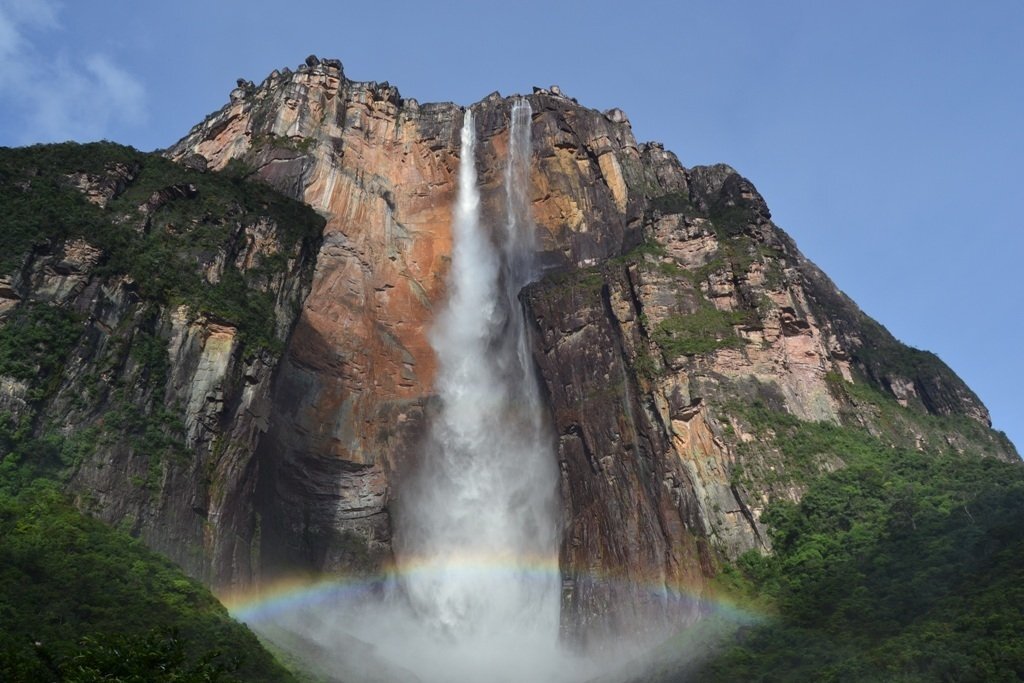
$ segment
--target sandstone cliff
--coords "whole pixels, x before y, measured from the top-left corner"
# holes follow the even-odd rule
[[[974,394],[936,356],[904,347],[842,294],[771,221],[768,208],[751,183],[726,166],[687,168],[657,143],[637,144],[624,113],[587,110],[554,88],[529,94],[533,112],[532,206],[546,275],[524,293],[523,301],[536,321],[535,354],[558,440],[565,530],[561,559],[567,622],[582,633],[596,633],[668,605],[636,606],[661,599],[620,586],[689,586],[699,592],[720,558],[770,546],[758,514],[771,495],[799,498],[807,472],[842,466],[842,453],[822,453],[816,461],[795,469],[748,415],[750,406],[763,406],[807,420],[864,426],[892,442],[919,448],[958,448],[981,441],[993,455],[1014,459],[1013,445],[988,430],[988,413]],[[388,555],[388,509],[405,462],[414,456],[435,369],[426,338],[434,307],[443,300],[462,109],[452,104],[420,105],[386,83],[349,81],[336,61],[311,58],[295,72],[274,72],[259,86],[241,81],[230,102],[167,152],[180,161],[200,154],[214,170],[235,165],[322,212],[328,221],[311,291],[281,365],[268,436],[259,448],[273,475],[261,479],[259,499],[266,569],[303,567],[326,571],[370,565]],[[501,176],[507,148],[509,101],[494,93],[475,106],[485,209],[500,225]],[[905,408],[893,416],[875,403],[888,397]],[[629,582],[594,581],[609,574]]]
[[[29,301],[67,308],[83,326],[49,391],[31,398],[29,385],[14,375],[4,376],[0,409],[66,435],[92,428],[99,446],[75,462],[69,484],[83,508],[129,529],[218,588],[246,586],[284,573],[371,570],[388,560],[396,484],[414,459],[431,398],[435,362],[427,337],[436,307],[444,300],[463,109],[453,104],[419,104],[387,83],[350,81],[337,61],[311,58],[296,71],[275,71],[259,86],[241,80],[230,101],[165,153],[188,175],[128,203],[139,170],[130,163],[72,170],[64,181],[127,235],[192,235],[199,248],[167,244],[188,254],[187,266],[212,287],[229,281],[272,302],[269,329],[245,328],[237,306],[217,316],[203,299],[153,294],[126,270],[107,267],[110,253],[81,235],[60,237],[27,252],[1,284],[0,311],[10,324]],[[975,450],[1013,461],[1014,446],[989,428],[987,411],[975,395],[934,355],[904,347],[841,293],[772,222],[767,206],[752,184],[726,165],[686,168],[658,143],[637,143],[624,113],[588,110],[554,88],[532,92],[534,153],[530,189],[544,275],[520,295],[535,326],[533,351],[557,441],[563,511],[563,621],[577,640],[678,616],[674,594],[704,593],[721,560],[771,547],[759,515],[770,497],[800,498],[807,476],[844,465],[841,448],[824,447],[800,462],[787,457],[766,414],[866,429],[890,444],[923,450]],[[319,245],[311,232],[285,239],[280,212],[226,205],[174,219],[172,210],[209,194],[202,184],[226,176],[239,187],[269,185],[316,210],[326,220]],[[497,230],[503,214],[501,184],[508,143],[509,100],[495,93],[475,105],[485,222]],[[215,240],[196,231],[211,224],[223,229]],[[685,619],[700,614],[696,603],[683,605]]]

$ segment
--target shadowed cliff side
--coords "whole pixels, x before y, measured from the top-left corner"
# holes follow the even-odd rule
[[[109,143],[70,144],[1,150],[7,240],[0,291],[0,420],[11,432],[64,444],[63,476],[80,509],[139,537],[197,577],[211,583],[247,583],[259,565],[253,498],[259,464],[252,455],[271,413],[270,386],[277,361],[308,288],[322,221],[311,210],[274,192],[225,175],[214,175]]]

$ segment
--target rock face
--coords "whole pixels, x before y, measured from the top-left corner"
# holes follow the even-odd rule
[[[524,291],[523,300],[536,324],[534,357],[549,401],[562,477],[564,540],[561,554],[566,628],[580,639],[655,620],[671,607],[648,588],[702,592],[719,559],[771,546],[758,516],[769,496],[800,497],[800,482],[785,475],[783,460],[753,433],[737,405],[761,402],[805,420],[874,425],[872,411],[843,387],[864,384],[895,398],[912,413],[967,417],[979,424],[996,456],[1015,458],[1012,446],[986,430],[989,415],[975,395],[935,356],[906,348],[858,310],[771,222],[769,210],[752,184],[725,165],[688,169],[657,143],[638,144],[621,109],[602,113],[582,107],[554,87],[528,95],[533,111],[532,202],[545,277]],[[263,570],[366,568],[387,557],[394,486],[416,449],[435,369],[427,338],[434,307],[443,301],[462,109],[450,104],[420,105],[386,83],[349,81],[337,62],[310,59],[296,72],[274,72],[260,85],[236,89],[231,101],[166,153],[176,160],[203,158],[212,170],[236,166],[322,212],[328,221],[309,296],[286,350],[273,391],[269,431],[258,450],[267,467],[258,488]],[[510,101],[495,93],[474,106],[480,150],[477,161],[488,224],[500,226],[502,176],[507,150]],[[924,447],[931,444],[910,420],[890,437]],[[842,466],[837,456],[823,458],[820,467]],[[612,575],[629,581],[595,580]]]
[[[268,567],[334,569],[363,563],[387,555],[390,530],[386,510],[390,477],[418,432],[435,362],[426,335],[434,303],[441,299],[451,239],[449,229],[458,156],[457,141],[460,111],[452,105],[425,106],[403,101],[393,86],[346,81],[337,62],[310,59],[295,73],[273,73],[260,87],[233,94],[232,104],[203,123],[169,152],[173,159],[202,154],[212,170],[242,161],[261,179],[322,212],[327,221],[311,290],[284,356],[273,399],[276,407],[260,453],[274,473],[263,479],[259,490],[264,558]]]
[[[311,57],[296,71],[275,71],[260,85],[240,80],[228,103],[165,153],[191,174],[141,196],[131,212],[119,207],[140,171],[129,162],[68,174],[65,182],[138,236],[192,229],[165,217],[185,203],[204,201],[203,179],[225,174],[267,184],[315,209],[326,220],[321,240],[284,240],[281,219],[224,209],[213,221],[235,226],[215,248],[197,248],[190,261],[209,287],[227,287],[240,274],[249,292],[272,300],[273,321],[261,347],[234,320],[205,313],[202,305],[149,300],[136,280],[101,269],[109,255],[85,238],[58,239],[28,254],[16,273],[0,273],[0,317],[33,302],[73,309],[85,322],[58,389],[44,401],[64,433],[131,422],[131,403],[181,443],[178,458],[142,458],[139,439],[110,439],[77,465],[68,485],[83,508],[130,530],[217,588],[245,587],[290,572],[374,571],[390,558],[391,509],[414,460],[431,401],[435,362],[427,336],[446,285],[463,109],[453,104],[418,104],[387,83],[350,81],[337,61]],[[534,328],[533,354],[547,401],[561,474],[563,615],[566,633],[577,641],[699,616],[699,602],[681,607],[673,596],[705,593],[722,559],[771,548],[760,514],[770,497],[800,498],[801,473],[754,424],[753,412],[768,408],[805,420],[863,427],[898,446],[959,450],[980,442],[995,457],[1017,458],[1012,445],[988,428],[988,413],[974,394],[936,356],[904,347],[856,307],[779,231],[754,186],[726,165],[686,168],[660,144],[635,142],[626,113],[588,110],[553,87],[528,95],[533,111],[532,205],[543,275],[520,295]],[[486,226],[500,230],[511,102],[495,93],[475,105],[479,174]],[[30,384],[12,375],[0,378],[0,410],[15,417],[33,409]],[[801,466],[819,471],[842,466],[842,454],[828,452]],[[167,364],[148,365],[143,342],[154,339]],[[901,406],[883,417],[875,399]]]
[[[384,558],[389,552],[388,506],[403,458],[413,457],[435,368],[427,336],[435,305],[442,301],[451,246],[450,225],[459,155],[458,138],[463,110],[451,104],[422,105],[402,98],[392,85],[346,81],[337,63],[310,60],[296,72],[273,72],[261,86],[235,93],[230,104],[199,126],[166,153],[179,161],[203,156],[210,170],[242,165],[263,181],[323,212],[327,222],[311,291],[284,357],[274,395],[275,411],[259,456],[274,470],[260,486],[263,556],[268,568],[334,570]],[[557,95],[534,95],[535,137],[545,141],[534,171],[534,203],[545,263],[550,267],[595,263],[640,241],[639,202],[628,199],[624,172],[639,173],[640,158],[629,128]],[[503,171],[508,142],[508,102],[495,94],[478,105],[483,200],[492,216],[501,216]]]
[[[307,209],[284,199],[238,204],[229,181],[192,174],[195,181],[162,185],[161,174],[179,174],[170,162],[107,144],[86,147],[96,154],[130,158],[65,175],[55,192],[68,214],[77,209],[77,220],[61,233],[51,222],[42,226],[34,245],[4,277],[0,318],[4,357],[0,369],[15,375],[0,379],[0,423],[28,425],[41,439],[74,454],[66,483],[81,508],[138,536],[196,576],[218,585],[250,581],[260,566],[253,494],[260,468],[253,454],[271,413],[270,389],[279,358],[274,349],[288,338],[312,278],[317,242],[314,232],[323,224]],[[26,196],[55,191],[45,178],[28,166],[23,191]],[[28,347],[24,361],[9,357],[19,338],[45,339],[44,346]],[[76,147],[65,144],[48,164],[75,164]],[[311,225],[299,230],[288,222],[293,218]],[[75,202],[76,190],[95,210]]]

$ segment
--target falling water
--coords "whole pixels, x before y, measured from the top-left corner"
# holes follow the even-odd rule
[[[552,436],[547,432],[529,350],[529,332],[518,293],[535,277],[533,225],[530,216],[531,107],[523,98],[512,105],[508,155],[504,178],[505,213],[493,226],[483,221],[476,168],[476,138],[472,111],[466,111],[461,133],[461,155],[448,300],[434,324],[430,340],[438,358],[437,405],[419,460],[418,472],[401,485],[395,519],[396,579],[380,594],[355,606],[321,604],[300,614],[282,615],[262,635],[319,663],[316,670],[330,680],[450,682],[493,681],[509,683],[589,680],[602,665],[591,657],[586,661],[568,654],[559,643],[560,578],[557,569],[559,529],[557,490],[558,476]]]
[[[440,363],[436,386],[440,405],[413,489],[402,493],[404,503],[399,521],[398,567],[418,566],[425,569],[401,572],[408,597],[420,618],[476,658],[486,653],[489,669],[466,673],[467,679],[483,676],[495,680],[499,670],[510,680],[527,680],[532,658],[525,653],[557,646],[559,591],[557,573],[537,570],[556,566],[558,535],[555,461],[549,436],[545,431],[528,346],[528,332],[518,294],[533,276],[533,228],[529,216],[530,105],[522,98],[513,106],[505,184],[506,222],[495,231],[482,224],[475,163],[475,132],[472,113],[467,111],[461,134],[462,146],[448,304],[436,321],[431,341]],[[508,653],[499,669],[496,648]]]

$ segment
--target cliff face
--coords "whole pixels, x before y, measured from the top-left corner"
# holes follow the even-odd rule
[[[807,473],[842,466],[842,453],[822,453],[817,461],[795,470],[749,416],[751,405],[785,412],[804,420],[863,426],[893,443],[918,448],[959,448],[978,438],[996,456],[1014,459],[1013,446],[988,430],[988,413],[974,394],[937,357],[902,346],[843,295],[771,222],[769,210],[751,183],[726,166],[686,168],[658,144],[637,144],[623,112],[588,110],[557,91],[536,90],[529,97],[533,110],[532,200],[545,277],[524,291],[523,300],[536,324],[534,351],[558,440],[565,530],[561,556],[567,624],[581,637],[666,612],[669,604],[625,585],[703,588],[718,559],[770,546],[759,515],[770,495],[798,499]],[[201,155],[214,170],[237,166],[324,213],[327,223],[311,290],[282,360],[261,457],[267,464],[259,489],[264,569],[370,567],[388,555],[388,507],[396,493],[394,483],[415,453],[435,367],[427,338],[434,307],[443,301],[462,109],[450,104],[420,105],[386,84],[347,81],[338,62],[311,59],[296,72],[274,72],[259,87],[241,81],[230,102],[167,152],[178,161]],[[502,174],[507,151],[509,101],[494,94],[475,105],[480,146],[478,160],[486,214],[500,225]],[[895,419],[883,420],[874,399],[897,401],[904,409]],[[966,417],[968,438],[952,422],[922,422],[927,416]],[[595,581],[609,575],[630,579],[626,582]]]
[[[28,246],[0,283],[1,329],[14,330],[39,305],[68,312],[74,335],[58,366],[37,358],[37,382],[11,364],[0,364],[0,409],[13,424],[27,419],[37,433],[90,434],[97,445],[74,457],[68,486],[84,509],[130,530],[217,588],[241,587],[291,571],[373,570],[390,558],[390,509],[419,446],[436,364],[427,338],[436,308],[444,301],[463,109],[451,104],[418,104],[386,83],[349,81],[336,61],[311,58],[295,72],[274,72],[259,86],[240,81],[229,102],[165,153],[179,164],[167,182],[152,178],[155,161],[129,156],[100,163],[72,163],[56,185],[90,205],[104,239],[70,229]],[[907,348],[858,310],[777,228],[754,186],[727,166],[686,168],[657,143],[638,144],[622,111],[591,111],[553,89],[533,92],[532,205],[544,275],[520,295],[534,326],[533,352],[557,441],[564,529],[560,558],[565,628],[579,640],[680,618],[671,594],[704,593],[721,560],[771,546],[759,516],[770,497],[800,498],[809,475],[843,466],[842,450],[827,447],[798,462],[787,456],[765,414],[867,430],[890,445],[923,450],[979,451],[1013,461],[1013,446],[988,428],[988,413],[974,394],[935,356]],[[494,94],[474,106],[485,225],[501,226],[510,101]],[[207,202],[223,193],[257,191],[263,182],[317,210],[326,224],[266,196]],[[5,184],[16,199],[40,181],[29,171]],[[700,608],[687,605],[681,619],[696,618]]]
[[[283,358],[273,400],[275,409],[261,455],[272,475],[263,478],[259,493],[265,562],[270,566],[328,569],[375,562],[387,554],[390,529],[385,509],[390,476],[417,433],[435,364],[426,336],[433,304],[441,298],[450,244],[449,226],[457,155],[458,110],[450,106],[407,107],[388,84],[352,84],[345,80],[337,63],[321,63],[292,74],[273,74],[258,90],[245,83],[232,94],[232,104],[206,121],[168,153],[174,158],[200,153],[215,170],[242,159],[254,175],[322,212],[328,218],[311,290]]]
[[[11,244],[0,299],[0,374],[4,375],[0,417],[16,453],[21,434],[36,434],[58,451],[50,458],[65,468],[66,485],[82,509],[138,536],[196,576],[215,583],[250,576],[260,564],[252,496],[259,467],[252,453],[271,416],[270,388],[279,353],[310,285],[321,221],[312,212],[269,191],[173,165],[165,160],[106,143],[6,150],[3,154]],[[47,454],[19,454],[46,463]],[[17,239],[23,233],[29,237],[22,252]]]
[[[242,165],[256,177],[321,211],[327,222],[311,291],[284,356],[273,400],[277,406],[261,457],[273,468],[260,490],[264,559],[282,571],[299,565],[327,570],[375,563],[389,553],[389,524],[386,511],[403,459],[414,456],[436,363],[427,338],[435,306],[442,301],[451,245],[450,227],[463,109],[450,104],[423,105],[404,99],[388,84],[348,82],[336,62],[312,60],[295,73],[274,73],[258,87],[242,82],[229,103],[167,152],[180,161],[200,155],[213,170]],[[534,172],[534,205],[546,264],[557,265],[595,263],[640,240],[639,204],[627,198],[622,162],[639,174],[640,157],[628,127],[558,96],[537,95],[532,103],[539,114],[533,135],[545,143]],[[478,106],[482,193],[488,214],[502,216],[501,182],[508,143],[508,102],[494,94]]]

